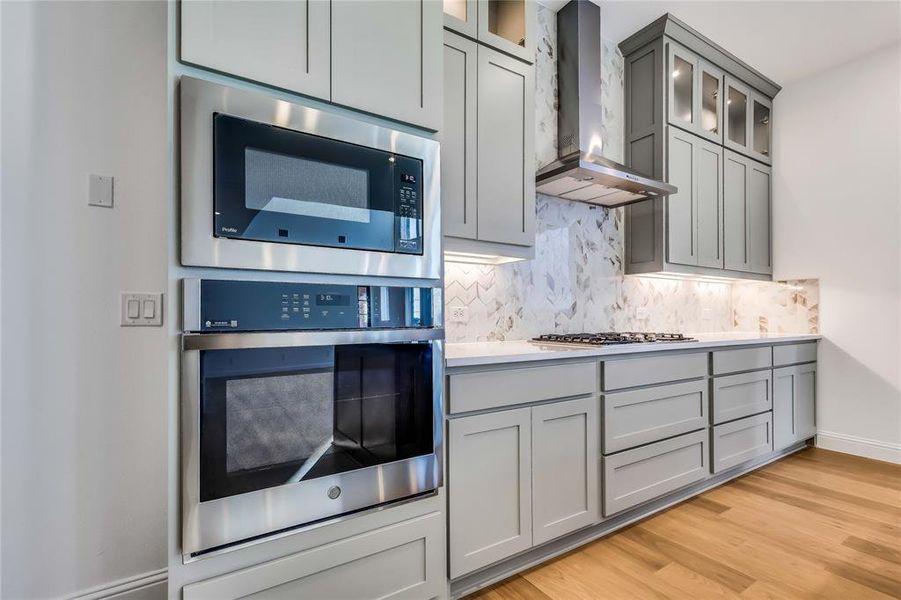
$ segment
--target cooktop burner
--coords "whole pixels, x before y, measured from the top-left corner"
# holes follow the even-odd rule
[[[621,332],[602,332],[597,333],[551,334],[542,335],[533,339],[534,342],[545,343],[591,345],[606,345],[663,342],[692,342],[697,340],[680,333]]]

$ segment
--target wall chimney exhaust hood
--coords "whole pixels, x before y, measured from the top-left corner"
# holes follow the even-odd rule
[[[677,192],[677,188],[667,183],[655,180],[600,155],[602,143],[601,132],[602,112],[601,89],[601,16],[599,6],[588,0],[572,0],[557,12],[558,132],[558,159],[539,170],[536,176],[536,189],[538,193],[570,200],[611,207],[622,206],[647,199]]]

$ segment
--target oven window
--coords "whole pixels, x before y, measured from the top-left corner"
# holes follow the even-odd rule
[[[201,356],[201,502],[209,500],[332,475],[433,453],[431,351],[429,344],[380,344],[326,347],[280,348],[202,351]]]
[[[369,176],[367,170],[275,153],[249,147],[245,151],[245,206],[250,209],[335,220],[362,223],[370,223],[372,219],[369,198]]]

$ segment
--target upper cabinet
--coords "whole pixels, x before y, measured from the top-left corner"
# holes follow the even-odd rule
[[[625,207],[625,272],[629,274],[654,273],[719,276],[766,280],[772,277],[771,228],[771,196],[772,100],[780,87],[671,15],[664,16],[619,44],[624,57],[626,162],[635,169],[678,186],[678,193]]]
[[[534,62],[536,45],[537,25],[537,8],[534,0],[443,0],[445,27],[508,54],[530,63]]]
[[[440,129],[442,116],[441,35],[443,18],[441,4],[430,0],[382,0],[378,2],[334,2],[319,0],[237,2],[225,0],[181,1],[181,61],[433,130]]]
[[[381,0],[377,2],[332,2],[332,101],[379,115],[424,126],[433,130],[440,129],[442,117],[442,81],[441,76],[442,44],[442,5],[431,0]]]
[[[330,91],[330,9],[328,0],[236,2],[195,0],[181,2],[181,61],[314,97],[328,99]]]

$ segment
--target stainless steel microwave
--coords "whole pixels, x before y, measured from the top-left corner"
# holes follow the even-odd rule
[[[440,275],[440,204],[437,141],[281,100],[258,92],[228,87],[189,77],[180,78],[181,110],[181,260],[183,265],[321,273],[437,279]]]

